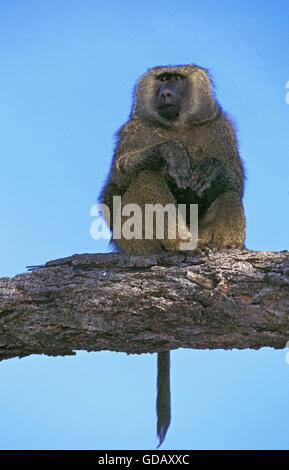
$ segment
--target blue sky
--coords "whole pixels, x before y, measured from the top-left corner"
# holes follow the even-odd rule
[[[0,189],[0,276],[12,276],[25,270],[26,266],[77,253],[109,251],[107,242],[90,238],[91,207],[95,202],[108,171],[114,146],[114,133],[128,119],[135,80],[150,67],[157,65],[194,63],[209,68],[215,83],[217,98],[236,123],[241,154],[246,167],[247,179],[244,201],[247,221],[247,248],[259,250],[288,250],[289,157],[289,105],[286,101],[286,84],[289,80],[288,51],[289,6],[287,1],[233,1],[146,1],[144,6],[134,1],[52,0],[0,0],[0,156],[1,160]],[[130,356],[108,352],[90,353],[81,352],[71,358],[48,358],[40,355],[0,362],[0,448],[155,448],[155,403],[156,355]],[[176,351],[172,353],[173,421],[163,448],[289,448],[289,413],[288,409],[289,367],[285,360],[285,352],[264,348],[259,351]]]

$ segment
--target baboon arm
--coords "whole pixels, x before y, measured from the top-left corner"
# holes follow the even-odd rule
[[[167,168],[167,177],[174,181],[178,188],[183,189],[190,188],[192,171],[192,165],[190,157],[182,143],[177,140],[169,140],[138,151],[127,152],[116,157],[114,162],[115,178],[117,182],[120,186],[127,187],[140,171],[156,171],[160,172],[163,167]]]
[[[161,158],[155,150],[155,146],[140,150],[128,152],[121,154],[115,158],[114,165],[114,169],[117,176],[117,180],[121,186],[125,185],[127,187],[131,181],[136,175],[139,171],[146,170],[157,170],[159,167]]]

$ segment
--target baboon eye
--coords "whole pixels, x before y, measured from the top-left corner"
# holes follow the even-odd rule
[[[176,75],[175,78],[176,80],[180,80],[182,77],[180,75]]]
[[[166,81],[167,79],[167,77],[166,76],[162,76],[161,79],[162,81]]]

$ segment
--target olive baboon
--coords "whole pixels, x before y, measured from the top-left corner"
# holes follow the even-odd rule
[[[218,249],[243,246],[245,235],[245,219],[242,201],[244,186],[244,172],[242,162],[240,158],[234,129],[230,119],[222,109],[215,97],[213,84],[206,69],[194,65],[164,66],[151,68],[138,81],[135,88],[132,110],[127,123],[121,127],[117,135],[117,143],[109,175],[100,197],[100,201],[109,207],[112,215],[113,196],[122,196],[122,206],[133,203],[138,205],[144,214],[146,204],[174,204],[198,204],[198,245],[201,249],[214,246]],[[111,217],[108,222],[112,230],[112,242],[119,251],[135,254],[157,253],[163,251],[178,251],[180,247],[180,237],[170,238],[165,231],[163,238],[158,238],[154,232],[152,239],[138,238],[127,239],[123,237],[114,240],[113,221]],[[159,353],[158,437],[162,443],[170,421],[169,398],[169,353]],[[189,240],[190,234],[187,217],[184,223],[185,238]]]

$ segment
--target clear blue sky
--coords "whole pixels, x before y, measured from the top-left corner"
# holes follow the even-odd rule
[[[108,243],[90,238],[90,208],[95,202],[109,168],[114,145],[114,134],[128,117],[134,83],[147,68],[157,65],[194,63],[209,68],[214,79],[218,99],[237,124],[241,155],[245,163],[247,179],[244,201],[247,219],[247,248],[259,250],[280,250],[289,248],[289,180],[289,106],[286,102],[286,84],[289,80],[289,53],[288,49],[289,5],[286,0],[257,1],[214,0],[146,1],[144,6],[134,1],[46,0],[0,0],[0,128],[1,186],[0,276],[11,276],[24,271],[26,266],[77,253],[108,251]],[[50,358],[39,356],[0,362],[0,449],[97,448],[155,448],[155,405],[156,355],[129,356],[109,352],[91,353],[80,352],[73,358]],[[163,448],[179,449],[202,448],[289,448],[289,365],[285,360],[285,352],[265,348],[258,351],[173,351],[172,356],[172,381],[173,421]]]

